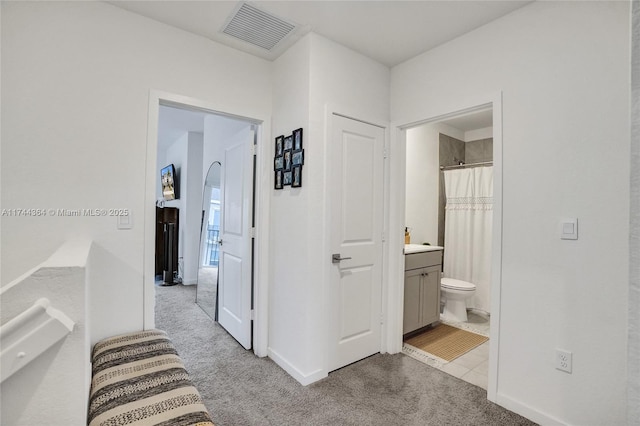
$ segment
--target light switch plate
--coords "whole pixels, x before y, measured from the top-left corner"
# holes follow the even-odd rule
[[[126,215],[117,216],[117,229],[122,229],[120,230],[128,229],[132,229],[133,227],[133,222],[131,212],[128,213],[130,214]]]
[[[560,238],[567,240],[578,240],[578,218],[569,218],[567,219],[562,219],[561,224],[561,231],[560,229],[561,234]]]

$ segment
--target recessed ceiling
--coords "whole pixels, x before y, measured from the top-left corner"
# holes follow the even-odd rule
[[[530,3],[533,0],[481,0],[471,1],[443,0],[403,1],[399,0],[359,1],[249,1],[250,5],[296,26],[295,30],[270,51],[239,40],[221,32],[234,13],[241,7],[242,2],[209,0],[199,1],[134,1],[124,0],[107,2],[113,5],[269,60],[274,60],[291,45],[308,32],[312,31],[363,54],[390,67],[396,65],[475,29]]]

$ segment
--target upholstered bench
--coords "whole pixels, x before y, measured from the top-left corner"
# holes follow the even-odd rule
[[[88,413],[88,426],[102,426],[115,425],[212,426],[211,418],[197,390],[192,384],[188,374],[172,343],[164,331],[157,330],[150,330],[116,336],[102,340],[94,346],[92,356],[92,377]]]

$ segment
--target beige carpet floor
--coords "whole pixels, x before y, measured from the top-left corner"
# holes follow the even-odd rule
[[[269,358],[258,358],[250,351],[245,350],[195,304],[195,286],[176,285],[171,287],[156,287],[156,326],[168,332],[193,381],[203,398],[216,426],[268,426],[272,425],[337,426],[446,426],[450,425],[533,426],[532,422],[488,401],[486,391],[402,354],[377,354],[333,372],[323,379],[307,386],[302,386]]]

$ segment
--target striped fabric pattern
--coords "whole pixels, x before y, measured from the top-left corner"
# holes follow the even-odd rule
[[[164,331],[158,330],[147,331],[124,334],[100,341],[94,347],[92,357],[92,379],[88,415],[88,426],[138,426],[147,425],[180,426],[196,425],[201,426],[214,426],[198,392],[191,382],[188,374],[172,343]]]

